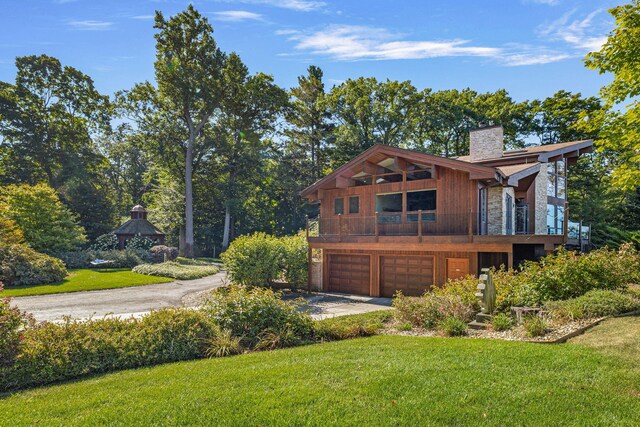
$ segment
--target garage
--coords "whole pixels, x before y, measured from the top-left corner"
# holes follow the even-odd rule
[[[396,291],[402,291],[403,295],[414,296],[418,296],[430,289],[434,282],[434,260],[433,256],[382,256],[380,259],[380,270],[381,296],[388,297],[393,297]]]
[[[331,254],[328,259],[329,263],[328,268],[328,285],[327,290],[331,292],[336,292],[366,295],[370,295],[370,255]]]

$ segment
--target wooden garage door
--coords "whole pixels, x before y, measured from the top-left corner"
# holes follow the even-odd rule
[[[369,255],[329,254],[328,291],[366,295],[370,295],[370,259]]]
[[[381,282],[381,295],[387,297],[392,297],[398,289],[405,295],[414,296],[419,296],[431,288],[434,279],[434,261],[432,256],[382,256],[380,260],[381,272],[380,278]]]

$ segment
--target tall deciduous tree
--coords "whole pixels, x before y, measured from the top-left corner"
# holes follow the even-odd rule
[[[187,131],[184,140],[185,223],[185,243],[184,252],[186,256],[193,257],[194,234],[193,229],[193,165],[196,140],[203,137],[203,132],[220,101],[220,80],[225,57],[218,47],[212,35],[213,29],[206,19],[191,4],[186,10],[166,21],[161,12],[156,12],[154,28],[160,30],[156,35],[156,54],[155,71],[158,88],[157,100],[162,109],[177,120],[182,122]]]
[[[617,164],[613,172],[613,183],[624,189],[634,190],[640,182],[640,101],[638,97],[640,93],[640,1],[635,0],[627,4],[613,8],[609,11],[616,20],[616,25],[600,51],[588,53],[586,60],[586,66],[602,73],[613,73],[613,81],[602,89],[601,93],[610,111],[601,114],[595,125],[601,129],[597,146],[602,150],[611,150],[617,154]],[[623,104],[629,102],[628,106]]]

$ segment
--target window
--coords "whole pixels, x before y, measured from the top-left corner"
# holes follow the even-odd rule
[[[381,213],[390,212],[402,212],[402,193],[393,193],[389,194],[380,194],[376,196],[376,211]]]
[[[563,234],[564,230],[564,207],[550,204],[547,204],[547,226],[548,234],[559,235]]]
[[[508,193],[505,197],[505,212],[506,210],[505,220],[506,224],[505,229],[505,234],[509,235],[513,234],[513,197]]]
[[[421,210],[425,211],[432,210],[436,210],[436,190],[428,190],[424,191],[417,191],[407,192],[407,212],[413,212]]]
[[[342,198],[335,198],[334,201],[334,214],[338,215],[339,214],[344,214],[344,199]]]
[[[390,173],[392,174],[388,174],[380,175],[376,176],[376,184],[380,184],[396,182],[402,182],[403,180],[403,175],[400,173]]]
[[[422,180],[426,179],[430,179],[432,178],[432,174],[431,169],[415,169],[413,170],[407,171],[406,176],[406,180],[409,181]]]
[[[562,199],[566,199],[566,166],[564,160],[560,160],[547,165],[548,185],[548,196]]]
[[[358,214],[359,212],[359,196],[350,196],[349,199],[349,213],[352,214]]]
[[[372,176],[358,176],[360,177],[355,177],[353,178],[354,184],[354,186],[364,186],[371,185],[372,183]]]

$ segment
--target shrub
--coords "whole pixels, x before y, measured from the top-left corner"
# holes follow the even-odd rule
[[[150,250],[154,243],[151,239],[137,235],[130,239],[126,243],[126,248],[131,250],[148,251]]]
[[[10,306],[10,298],[0,298],[0,367],[11,365],[19,352],[21,343],[21,330],[29,324],[31,320],[28,316],[16,308]],[[0,293],[3,289],[3,285],[0,281]]]
[[[280,239],[282,245],[284,265],[284,277],[287,283],[293,288],[297,288],[306,287],[308,280],[308,243],[304,234],[298,234],[293,236],[287,236]]]
[[[399,331],[410,331],[413,329],[413,325],[410,323],[407,322],[397,325],[396,329]]]
[[[152,263],[159,263],[167,261],[173,261],[177,259],[179,251],[177,247],[171,247],[163,245],[155,245],[149,250]]]
[[[25,244],[0,245],[0,280],[8,286],[35,285],[52,283],[61,281],[68,274],[62,262],[56,258],[43,254],[37,252]]]
[[[118,249],[119,244],[118,237],[112,233],[107,233],[109,234],[104,234],[100,236],[96,239],[94,243],[91,247],[92,250],[99,251],[107,251],[114,250]]]
[[[467,323],[459,318],[457,317],[450,316],[439,322],[438,329],[446,336],[453,337],[462,336],[466,335],[467,331]]]
[[[523,325],[526,335],[531,338],[536,337],[542,336],[548,331],[547,325],[547,321],[543,317],[536,315],[527,316],[524,320]]]
[[[250,286],[263,286],[270,285],[280,276],[283,269],[284,259],[282,245],[278,239],[264,233],[256,233],[252,235],[241,236],[234,240],[222,256],[231,281],[236,284]]]
[[[473,308],[469,304],[464,302],[460,296],[450,295],[435,295],[431,293],[427,293],[421,297],[407,297],[399,293],[393,300],[393,307],[397,309],[395,313],[396,319],[400,322],[408,322],[415,326],[432,329],[438,325],[438,323],[450,317],[454,317],[459,319],[464,322],[470,321],[474,312]]]
[[[8,218],[4,218],[0,216],[0,245],[4,245],[21,244],[25,243],[24,240],[24,236],[22,232],[14,221]],[[4,208],[0,204],[0,215],[1,215]]]
[[[500,313],[493,316],[491,320],[491,326],[493,330],[498,332],[503,331],[510,330],[513,325],[513,321],[512,317],[504,313]]]
[[[156,264],[142,264],[134,267],[132,271],[141,274],[174,278],[180,280],[189,280],[201,278],[218,273],[219,268],[215,266],[201,266],[185,265],[172,261]]]
[[[77,217],[67,208],[63,205],[54,189],[45,184],[40,184],[33,186],[24,184],[0,187],[0,202],[3,206],[0,216],[13,220],[21,230],[27,243],[37,251],[49,253],[57,251],[65,251],[72,250],[86,241],[84,230],[78,223]]]
[[[276,334],[291,334],[302,341],[310,338],[313,327],[312,321],[308,314],[299,311],[300,302],[295,301],[291,302],[280,300],[281,294],[268,289],[260,288],[250,288],[239,285],[233,285],[228,287],[215,290],[203,306],[203,311],[222,330],[230,330],[234,336],[239,337],[249,346],[254,346],[258,344],[265,333],[269,331]]]
[[[242,352],[241,339],[238,337],[233,336],[232,332],[228,330],[219,330],[219,328],[212,338],[207,341],[206,357],[223,357],[238,354]]]
[[[576,319],[593,318],[614,315],[632,311],[640,308],[640,300],[635,299],[633,296],[616,291],[602,290],[593,290],[579,297],[561,301],[557,301],[547,302],[545,305],[552,317],[559,319]]]
[[[21,349],[11,366],[0,369],[0,389],[8,389],[48,383],[89,374],[195,358],[204,356],[206,348],[204,344],[214,333],[214,327],[202,313],[187,309],[163,309],[149,314],[140,319],[103,319],[84,322],[68,320],[61,324],[42,323],[24,330]]]
[[[314,330],[315,338],[320,341],[326,341],[341,340],[375,335],[384,328],[384,323],[391,318],[393,314],[391,310],[383,310],[373,312],[348,316],[343,316],[325,319],[314,322]]]
[[[478,299],[475,295],[478,291],[477,287],[479,283],[479,279],[473,275],[468,275],[464,277],[456,280],[449,279],[444,285],[432,289],[433,294],[439,296],[457,296],[465,303],[472,307],[475,311],[479,311],[481,307]]]
[[[137,250],[128,249],[126,250],[111,250],[107,251],[85,250],[66,252],[61,252],[55,253],[55,257],[61,259],[68,269],[94,268],[132,268],[138,265],[151,261],[151,256],[149,252]],[[91,262],[97,259],[107,260],[112,262],[92,266]]]

